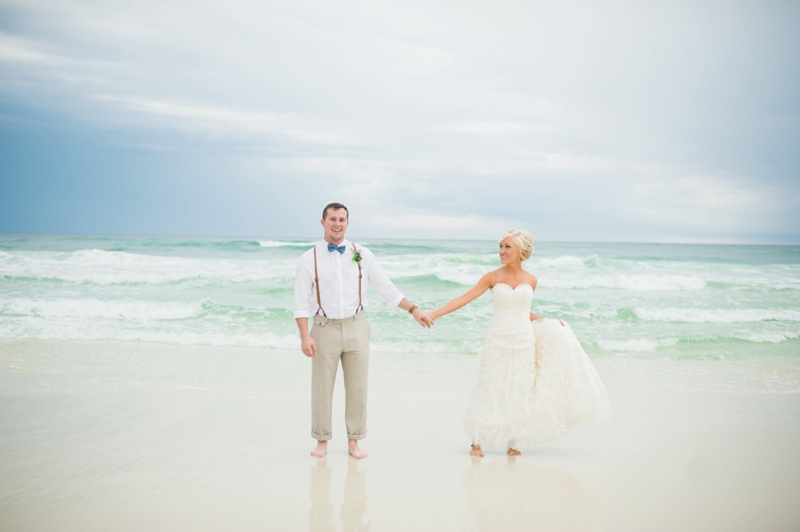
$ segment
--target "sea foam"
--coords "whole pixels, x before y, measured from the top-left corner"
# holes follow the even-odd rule
[[[800,310],[788,309],[709,309],[687,308],[673,308],[657,309],[637,308],[633,311],[639,319],[653,321],[696,323],[740,323],[770,321],[783,321],[800,322]]]
[[[706,288],[706,283],[702,278],[695,276],[667,275],[599,275],[595,274],[578,277],[546,276],[540,276],[538,285],[557,288],[576,289],[603,288],[641,292],[690,290],[694,291]]]
[[[247,240],[125,237],[0,236],[0,342],[37,338],[57,340],[115,340],[296,349],[299,341],[293,316],[293,293],[297,260],[317,239]],[[567,320],[590,356],[612,353],[662,357],[725,356],[739,352],[796,355],[800,316],[800,248],[694,247],[539,242],[532,260],[523,266],[540,279],[532,304],[533,313]],[[426,309],[437,308],[468,290],[486,273],[500,266],[495,242],[423,241],[381,241],[373,246],[382,268],[409,300]],[[432,331],[422,330],[405,312],[387,307],[371,287],[367,311],[375,351],[478,354],[492,315],[491,293],[485,294],[462,309],[439,320]]]
[[[0,276],[12,279],[36,279],[74,283],[89,283],[98,285],[191,283],[196,284],[254,282],[290,282],[294,275],[295,260],[236,260],[211,258],[173,257],[91,249],[67,253],[34,253],[15,255],[13,259],[0,262]]]
[[[255,347],[275,349],[284,349],[299,348],[299,339],[291,335],[280,335],[273,333],[239,333],[183,331],[153,330],[127,330],[111,327],[69,327],[64,325],[30,329],[18,329],[5,325],[0,325],[0,339],[11,339],[18,338],[20,333],[24,333],[24,337],[42,340],[96,341],[101,340],[134,341],[189,345],[228,346]]]
[[[561,256],[553,259],[549,258],[534,259],[533,264],[533,268],[585,268],[585,260],[575,256]]]
[[[600,340],[596,343],[600,349],[604,351],[618,351],[641,352],[651,352],[660,347],[674,345],[678,343],[680,339],[674,338],[655,340],[639,338],[640,339],[614,340]]]
[[[123,300],[103,301],[95,299],[75,299],[60,298],[47,300],[13,299],[0,302],[0,312],[5,315],[26,316],[47,320],[64,319],[70,319],[93,320],[97,319],[110,320],[126,320],[144,322],[155,320],[164,320],[185,319],[195,317],[202,311],[203,302],[161,302],[134,300]]]
[[[731,337],[753,343],[767,343],[778,344],[787,341],[796,339],[800,337],[800,331],[787,332],[769,331],[742,331],[733,334]]]

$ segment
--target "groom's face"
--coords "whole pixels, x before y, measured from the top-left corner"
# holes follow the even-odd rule
[[[338,246],[343,241],[349,224],[348,219],[348,212],[344,209],[328,209],[325,219],[321,221],[324,231],[324,239],[328,242]]]

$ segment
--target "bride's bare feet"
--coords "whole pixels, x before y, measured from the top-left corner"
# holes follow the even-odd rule
[[[507,453],[508,456],[520,456],[521,454],[521,452],[520,451],[509,447]]]
[[[311,451],[311,456],[319,458],[326,456],[327,448],[327,441],[322,440],[318,440],[318,443],[315,449]]]
[[[367,457],[367,453],[361,450],[358,445],[358,441],[352,439],[348,441],[348,450],[350,455],[357,459],[362,459]]]
[[[469,454],[474,457],[484,457],[484,454],[479,445],[471,445],[471,448]]]

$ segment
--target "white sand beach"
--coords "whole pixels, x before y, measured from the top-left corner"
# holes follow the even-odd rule
[[[613,418],[604,425],[580,428],[558,442],[537,446],[514,460],[491,452],[478,464],[471,461],[461,423],[478,365],[478,356],[374,353],[371,359],[369,437],[362,443],[371,456],[359,462],[347,457],[343,423],[343,386],[338,384],[334,415],[336,427],[328,458],[320,461],[309,457],[309,363],[298,351],[182,346],[137,342],[27,341],[0,344],[0,530],[181,530],[436,530],[791,531],[800,529],[800,363],[790,358],[730,361],[650,360],[614,357],[593,359],[612,401]]]

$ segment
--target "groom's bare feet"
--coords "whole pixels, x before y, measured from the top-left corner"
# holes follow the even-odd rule
[[[367,457],[367,453],[366,453],[360,449],[358,444],[358,440],[349,439],[348,442],[348,450],[350,455],[354,458],[358,459],[362,459]]]
[[[319,458],[326,456],[327,448],[327,441],[322,440],[318,440],[318,443],[315,449],[311,452],[311,456]]]
[[[474,457],[484,457],[484,454],[480,447],[481,446],[471,445],[471,448],[469,454]]]

